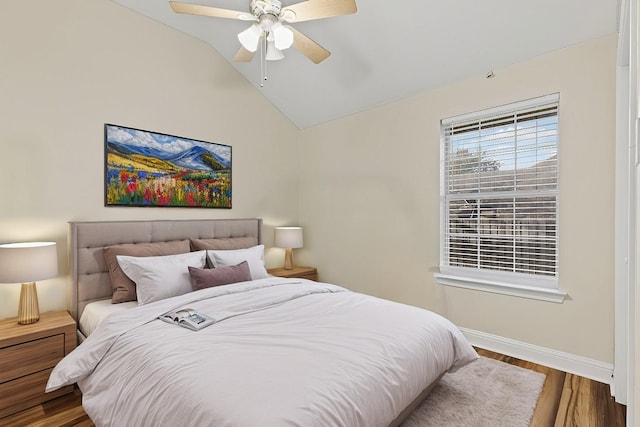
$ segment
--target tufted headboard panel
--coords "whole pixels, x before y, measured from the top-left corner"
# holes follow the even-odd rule
[[[249,219],[171,220],[70,222],[68,240],[70,281],[69,282],[69,300],[68,305],[71,315],[78,321],[87,303],[98,300],[110,298],[112,291],[108,272],[103,253],[103,248],[112,245],[163,242],[193,238],[200,239],[245,237],[255,237],[260,245],[262,242],[262,219]]]

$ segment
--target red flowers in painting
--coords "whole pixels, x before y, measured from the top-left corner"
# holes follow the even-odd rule
[[[124,204],[144,206],[178,206],[201,207],[231,207],[230,190],[230,181],[228,173],[218,173],[214,175],[209,173],[183,171],[173,176],[167,176],[156,174],[146,173],[143,178],[136,174],[122,170],[118,171],[110,171],[107,187],[107,195],[109,204]]]

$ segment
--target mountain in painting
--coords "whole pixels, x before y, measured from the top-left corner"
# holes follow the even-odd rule
[[[136,154],[155,158],[172,163],[182,169],[194,170],[215,171],[230,169],[230,162],[225,160],[216,154],[202,147],[195,145],[188,149],[178,153],[173,153],[148,147],[144,147],[135,145],[131,145],[110,141],[107,142],[108,148],[116,152],[123,154]]]

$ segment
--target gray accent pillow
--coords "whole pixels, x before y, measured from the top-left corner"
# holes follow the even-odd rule
[[[232,250],[249,248],[257,245],[258,241],[257,238],[249,236],[243,237],[216,238],[204,239],[190,238],[191,249],[195,251],[204,250]],[[207,268],[214,268],[215,266],[210,261],[207,257]]]
[[[257,238],[248,236],[246,237],[222,238],[202,239],[189,239],[193,250],[228,250],[249,248],[257,245],[258,243]]]
[[[192,288],[194,291],[211,287],[247,281],[251,281],[251,275],[248,263],[246,260],[237,265],[225,267],[220,267],[212,269],[204,269],[189,267],[189,272]]]
[[[159,256],[186,253],[190,251],[190,247],[189,240],[173,241],[152,243],[130,244],[117,245],[104,248],[103,253],[108,270],[112,289],[112,303],[118,303],[137,300],[136,288],[135,284],[122,270],[117,260],[118,255],[138,257]]]

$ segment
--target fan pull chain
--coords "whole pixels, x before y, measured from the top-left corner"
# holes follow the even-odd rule
[[[267,79],[267,72],[266,49],[267,42],[266,37],[267,39],[266,34],[263,34],[262,39],[263,43],[261,43],[261,77],[260,88],[264,87],[264,83]]]

